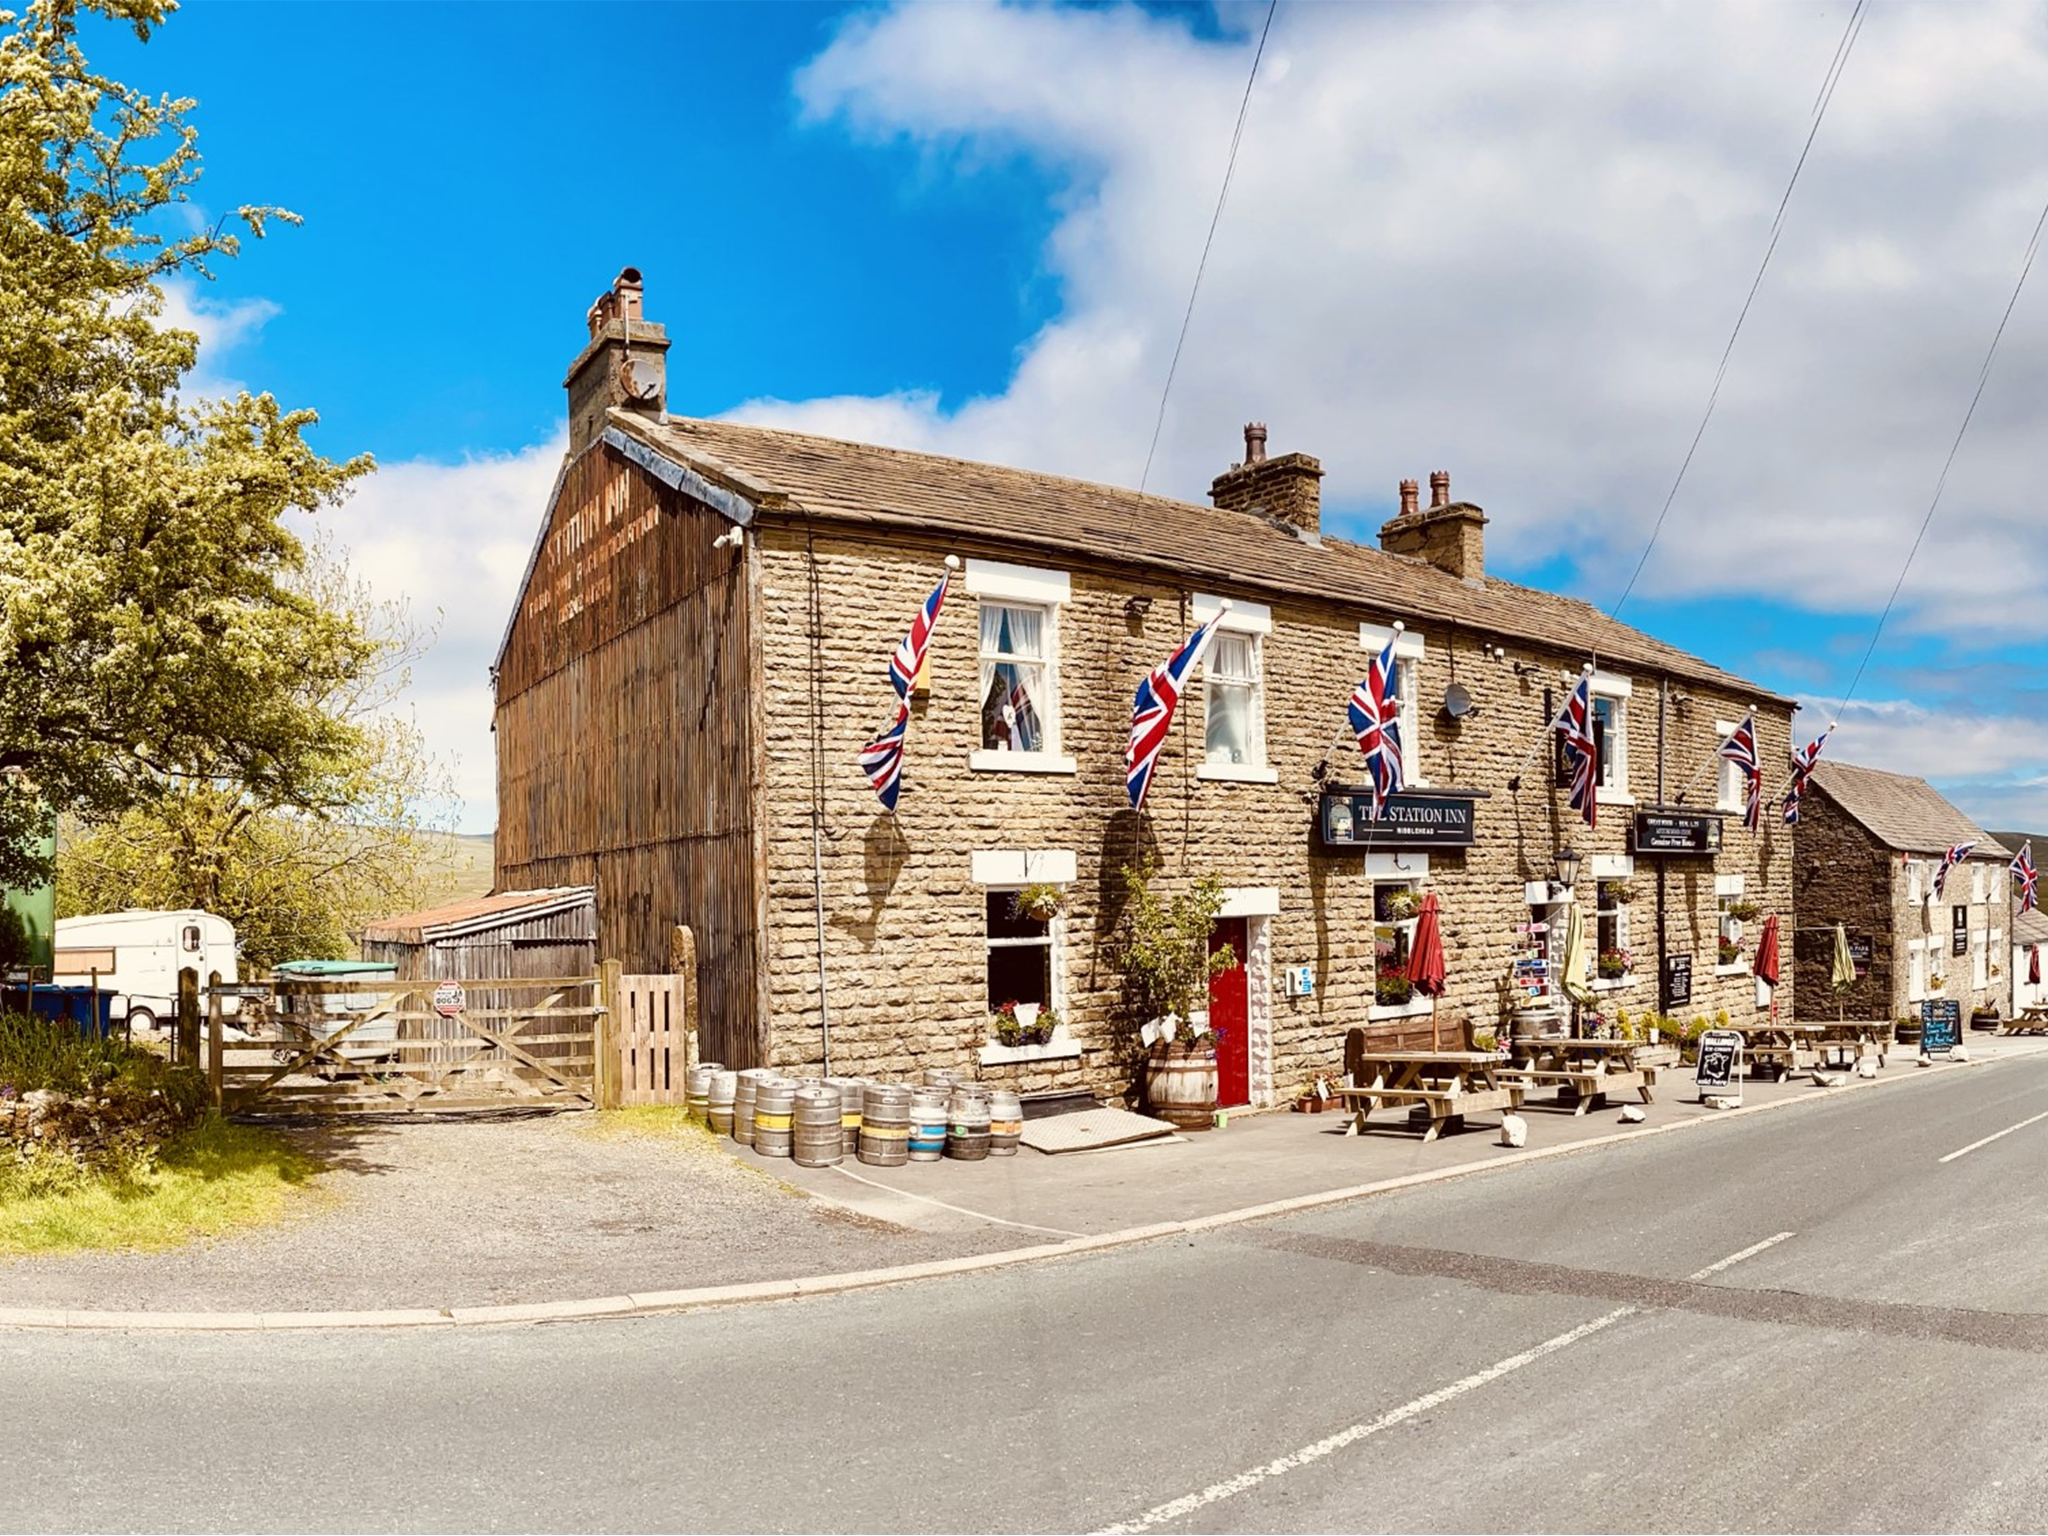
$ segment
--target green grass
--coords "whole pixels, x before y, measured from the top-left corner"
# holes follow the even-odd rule
[[[273,1222],[313,1192],[303,1187],[324,1165],[269,1132],[210,1117],[150,1158],[115,1169],[86,1172],[65,1158],[0,1159],[0,1257],[100,1249],[161,1249]]]

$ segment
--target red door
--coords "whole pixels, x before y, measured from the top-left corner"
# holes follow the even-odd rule
[[[1225,1107],[1246,1105],[1250,1103],[1248,978],[1245,964],[1248,954],[1248,923],[1245,918],[1219,919],[1209,941],[1212,955],[1227,944],[1233,951],[1236,963],[1229,969],[1212,973],[1209,986],[1211,1026],[1217,1032],[1218,1104]]]

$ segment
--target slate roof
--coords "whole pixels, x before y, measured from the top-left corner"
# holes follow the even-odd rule
[[[1998,857],[2010,860],[2011,853],[1940,795],[1925,779],[1824,759],[1815,768],[1812,782],[1884,845],[1896,851],[1939,855],[1958,842],[1977,842],[1972,858]]]
[[[615,409],[610,424],[770,513],[809,514],[843,523],[988,539],[1069,559],[1078,551],[1102,563],[1155,568],[1173,580],[1221,590],[1253,589],[1280,596],[1308,596],[1377,610],[1389,617],[1458,625],[1706,683],[1783,705],[1791,701],[1606,616],[1588,603],[1494,578],[1469,583],[1418,559],[1326,535],[1315,541],[1257,516],[1049,474],[743,424],[672,417],[663,422]]]
[[[2021,945],[2048,945],[2048,912],[2038,907],[2033,912],[2021,913],[2015,910],[2013,925],[2013,943]]]
[[[378,919],[364,926],[362,940],[415,945],[465,929],[494,926],[487,920],[511,914],[524,918],[594,900],[593,887],[569,887],[498,893],[464,899],[438,907]]]

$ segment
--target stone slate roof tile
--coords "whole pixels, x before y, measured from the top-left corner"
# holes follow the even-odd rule
[[[1450,623],[1597,657],[1602,665],[1644,667],[1782,704],[1789,700],[1611,618],[1585,602],[1494,578],[1468,583],[1423,561],[1326,535],[1316,540],[1257,516],[1049,474],[737,423],[670,417],[664,422],[614,409],[610,424],[750,499],[765,512],[806,513],[834,521],[907,531],[987,538],[1069,556],[1078,551],[1101,562],[1159,570],[1171,580],[1217,589],[1254,589],[1271,595],[1315,598],[1378,610],[1389,618]]]
[[[1971,840],[1977,844],[1973,857],[1997,856],[2010,859],[2012,853],[1950,803],[1924,779],[1825,759],[1816,766],[1812,781],[1885,846],[1897,851],[1938,855],[1957,844]]]

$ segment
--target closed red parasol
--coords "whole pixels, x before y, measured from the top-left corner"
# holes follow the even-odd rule
[[[1445,984],[1445,966],[1440,927],[1440,903],[1434,892],[1425,896],[1414,933],[1405,974],[1413,986],[1432,998],[1432,1048],[1438,1048],[1436,1006]]]
[[[2028,980],[2030,984],[2039,984],[2041,978],[2039,945],[2029,946],[2029,971]]]
[[[1757,979],[1775,988],[1779,982],[1780,972],[1779,943],[1779,918],[1775,913],[1766,919],[1761,934],[1753,969]]]

